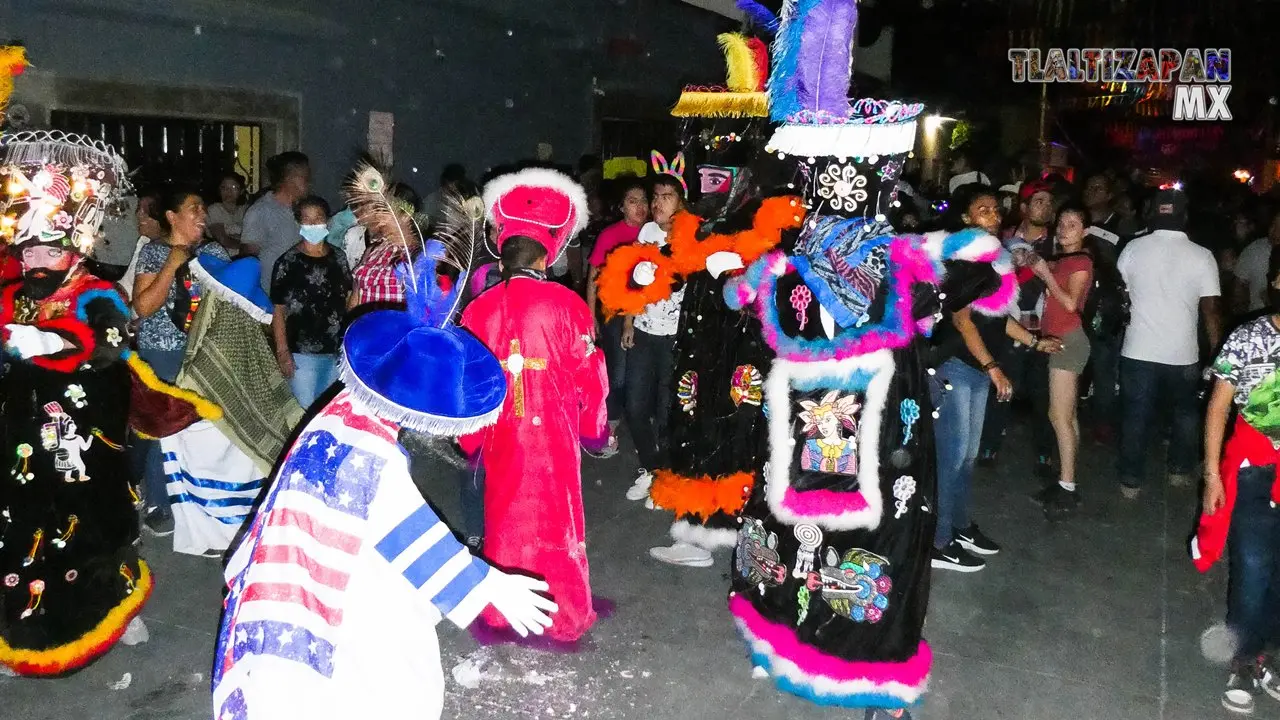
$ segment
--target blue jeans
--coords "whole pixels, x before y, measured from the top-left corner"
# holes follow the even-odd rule
[[[981,439],[991,381],[986,374],[953,357],[941,365],[937,374],[930,378],[930,395],[939,414],[933,425],[937,457],[937,520],[934,543],[936,547],[944,547],[952,541],[954,530],[968,527],[970,486]],[[952,385],[950,390],[945,390],[944,383]]]
[[[1251,660],[1270,645],[1280,639],[1280,567],[1280,509],[1271,507],[1270,490],[1276,471],[1275,465],[1241,468],[1238,479],[1238,491],[1228,538],[1228,553],[1230,566],[1227,623],[1237,634],[1240,644],[1236,660]]]
[[[338,376],[336,355],[328,355],[293,353],[292,356],[295,368],[293,376],[289,381],[292,392],[304,410],[309,408],[321,394],[335,382]]]
[[[621,338],[624,322],[623,316],[617,316],[603,324],[601,337],[599,341],[605,356],[608,375],[609,393],[607,398],[608,418],[612,421],[621,419],[625,411],[625,392],[627,368],[627,351],[621,347]]]
[[[158,441],[145,439],[135,436],[131,452],[135,473],[142,478],[144,499],[148,510],[157,509],[162,517],[168,517],[170,513],[167,490],[167,476],[164,470],[163,456]],[[160,380],[171,383],[175,381],[181,369],[185,351],[139,350],[138,354],[152,369]]]
[[[1194,472],[1200,446],[1199,421],[1199,368],[1196,364],[1175,366],[1121,357],[1120,368],[1122,405],[1118,467],[1121,483],[1129,487],[1141,487],[1145,477],[1148,444],[1154,436],[1152,429],[1159,430],[1159,420],[1168,418],[1172,426],[1167,462],[1168,472],[1172,474],[1189,474]],[[1157,415],[1156,411],[1162,400],[1166,411]]]
[[[1048,419],[1048,377],[1047,356],[1025,347],[1015,347],[1006,343],[1006,348],[998,358],[1005,374],[1014,386],[1015,396],[1027,399],[1031,407],[1031,414],[1023,422],[1031,427],[1033,447],[1037,455],[1052,459],[1056,452],[1056,439]],[[997,454],[1001,451],[1005,430],[1010,422],[1013,409],[1011,402],[1000,403],[989,393],[981,447],[983,453]]]
[[[633,347],[628,353],[626,372],[626,403],[627,421],[639,458],[640,467],[652,471],[662,467],[666,457],[668,436],[667,429],[668,419],[673,401],[672,395],[675,336],[656,336],[635,329]]]

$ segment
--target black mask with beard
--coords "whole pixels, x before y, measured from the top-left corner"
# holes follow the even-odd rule
[[[69,270],[56,271],[43,268],[32,268],[23,272],[23,294],[34,300],[42,300],[53,294],[65,281],[69,274]]]

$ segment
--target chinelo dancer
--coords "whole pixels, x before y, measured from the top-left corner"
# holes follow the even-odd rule
[[[896,235],[885,218],[896,199],[896,181],[914,140],[919,105],[847,98],[857,17],[856,0],[788,0],[783,9],[769,89],[771,114],[781,124],[766,147],[779,159],[793,158],[809,212],[792,252],[771,251],[724,288],[730,307],[753,309],[776,356],[762,390],[768,423],[768,466],[741,518],[729,606],[759,674],[772,677],[779,688],[823,705],[866,708],[868,718],[906,717],[925,691],[933,658],[921,633],[928,604],[936,477],[933,436],[926,337],[937,318],[942,260],[969,256],[976,260],[998,252],[998,241],[981,230],[928,237]]]
[[[99,236],[102,219],[121,210],[120,199],[128,190],[125,161],[108,145],[80,136],[34,131],[0,138],[0,235],[21,261],[22,278],[0,289],[0,314],[7,371],[0,380],[0,450],[10,459],[8,472],[0,476],[0,666],[20,675],[55,676],[77,670],[108,651],[118,640],[130,645],[147,640],[147,629],[138,615],[154,587],[150,569],[138,554],[137,490],[132,486],[125,444],[129,426],[152,437],[179,431],[202,416],[215,418],[219,410],[195,396],[165,385],[130,350],[129,311],[116,286],[92,276],[82,260]]]
[[[471,239],[484,223],[446,209],[447,216],[412,265],[398,268],[406,290],[406,310],[373,311],[352,323],[342,345],[342,380],[346,386],[304,428],[287,453],[247,533],[225,569],[228,589],[214,663],[212,717],[241,719],[402,717],[410,707],[420,717],[433,719],[441,716],[444,685],[435,626],[445,617],[463,628],[489,606],[520,633],[542,633],[557,605],[538,593],[548,588],[542,581],[502,572],[467,552],[415,488],[398,434],[402,427],[441,437],[473,432],[498,420],[508,389],[500,363],[476,338],[451,323],[470,265]],[[360,211],[389,218],[388,226],[408,225],[388,199],[387,182],[376,169],[364,167],[347,191]],[[462,276],[449,292],[440,287],[436,269],[444,263],[459,269]]]
[[[666,236],[668,251],[645,245],[627,246],[614,251],[599,279],[600,295],[608,313],[632,314],[680,289],[682,295],[672,361],[671,392],[659,400],[659,411],[667,414],[668,448],[644,488],[652,506],[675,513],[670,533],[675,544],[651,549],[653,558],[675,565],[711,567],[713,550],[735,546],[738,515],[758,480],[765,459],[762,385],[772,354],[761,338],[759,322],[752,315],[728,308],[722,298],[725,281],[781,242],[785,234],[800,227],[804,212],[798,196],[767,196],[750,166],[762,151],[768,112],[765,85],[768,62],[767,46],[758,38],[728,32],[718,38],[727,60],[729,81],[727,89],[686,88],[672,114],[686,119],[686,146],[705,161],[697,167],[699,197],[690,210],[677,213]]]

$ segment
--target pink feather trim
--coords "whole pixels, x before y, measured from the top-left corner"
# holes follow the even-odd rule
[[[1017,301],[1019,292],[1016,277],[1011,273],[1000,275],[1000,287],[989,295],[979,298],[970,304],[973,309],[985,315],[996,316],[1006,314]]]
[[[897,683],[911,687],[922,687],[928,680],[932,662],[932,654],[928,643],[922,640],[915,655],[904,662],[882,662],[850,661],[827,655],[812,647],[798,642],[792,628],[772,622],[763,617],[745,597],[735,594],[729,601],[730,610],[749,639],[769,645],[769,655],[794,663],[800,671],[813,678],[825,678],[839,682],[857,681],[862,680],[877,684]]]
[[[869,505],[860,492],[837,492],[826,490],[818,490],[798,492],[789,487],[785,492],[781,503],[784,508],[798,515],[806,517],[858,512],[868,509]]]

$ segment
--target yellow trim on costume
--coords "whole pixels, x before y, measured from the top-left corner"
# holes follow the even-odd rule
[[[730,118],[753,117],[768,117],[769,113],[768,94],[763,92],[727,92],[683,91],[670,115],[677,117],[717,117]]]
[[[0,664],[10,667],[22,675],[57,675],[80,667],[108,650],[117,642],[127,626],[139,612],[153,590],[153,578],[146,562],[138,559],[139,575],[133,592],[127,596],[115,607],[92,629],[76,640],[55,648],[43,650],[14,650],[0,637]]]
[[[170,396],[189,403],[193,406],[200,417],[207,420],[219,420],[224,416],[221,408],[198,394],[172,385],[158,378],[153,369],[135,353],[130,353],[127,360],[128,365],[147,388]]]

